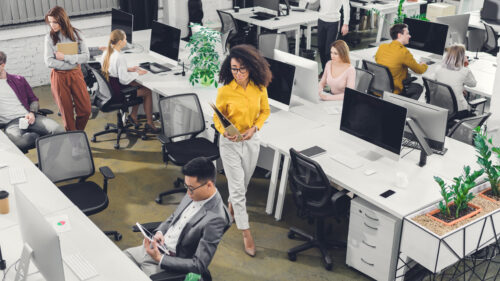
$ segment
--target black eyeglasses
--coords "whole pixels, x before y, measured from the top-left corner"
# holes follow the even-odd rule
[[[247,69],[244,67],[240,67],[242,68],[231,68],[231,71],[236,74],[238,73],[238,71],[242,74],[243,74],[247,73]]]
[[[187,183],[183,183],[184,187],[192,194],[193,194],[195,190],[207,184],[209,182],[206,182],[196,187],[192,187],[185,184]]]

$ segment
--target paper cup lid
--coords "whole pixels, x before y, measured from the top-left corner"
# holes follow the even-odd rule
[[[1,191],[0,192],[0,199],[3,199],[8,197],[9,195],[9,193],[7,191],[3,190]]]

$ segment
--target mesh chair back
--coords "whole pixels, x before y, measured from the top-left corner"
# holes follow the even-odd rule
[[[474,146],[474,140],[473,140],[475,132],[474,129],[479,126],[482,126],[489,117],[490,117],[491,113],[488,113],[481,115],[462,119],[451,128],[447,136],[460,141]]]
[[[483,47],[486,51],[490,51],[495,49],[497,46],[497,40],[495,34],[495,32],[492,26],[486,23],[483,23],[485,27],[486,35],[486,39],[484,43]]]
[[[108,103],[107,102],[111,100],[112,96],[112,90],[110,85],[103,75],[102,75],[101,71],[93,68],[89,68],[95,77],[97,81],[97,88],[95,91],[95,97],[94,104],[95,104],[100,108],[101,108]]]
[[[171,139],[177,137],[190,135],[194,136],[205,130],[205,122],[200,104],[197,95],[193,93],[183,94],[165,97],[161,98],[159,102],[159,106],[161,118],[163,133],[167,138]]]
[[[233,32],[233,37],[238,30],[238,26],[236,22],[231,14],[223,11],[221,10],[217,10],[217,12],[221,21],[222,26],[221,31],[222,33],[226,33],[230,31],[231,29]]]
[[[305,9],[307,9],[315,11],[319,11],[320,7],[320,1],[316,1],[312,3],[308,2],[305,7]]]
[[[374,78],[371,85],[370,91],[376,93],[380,95],[385,91],[393,93],[394,89],[394,84],[392,75],[387,67],[370,61],[363,60],[363,68],[367,70],[373,74]]]
[[[374,77],[374,74],[366,70],[358,68],[355,68],[356,71],[355,88],[357,90],[364,93],[369,93],[370,88]]]
[[[448,109],[448,121],[456,114],[458,110],[456,98],[454,93],[451,87],[443,83],[425,78],[423,78],[424,84],[426,91],[426,97],[427,103],[443,108]]]
[[[265,57],[272,58],[274,57],[274,49],[278,49],[279,51],[289,52],[288,41],[285,33],[277,33],[275,34],[263,34],[259,35],[258,48]]]
[[[290,179],[290,187],[293,194],[293,197],[299,209],[306,213],[319,211],[326,207],[330,208],[332,204],[330,199],[335,190],[335,189],[330,186],[329,181],[318,163],[301,154],[292,148],[290,150],[291,162],[291,166],[289,175]]]
[[[231,35],[234,31],[232,30],[227,31],[229,32],[221,33],[221,42],[223,54],[227,54],[228,52],[227,45],[228,47],[228,41]]]
[[[87,136],[84,131],[70,131],[38,138],[36,142],[38,157],[38,165],[40,169],[51,181],[56,183],[62,181],[79,178],[86,178],[94,174],[94,164]]]

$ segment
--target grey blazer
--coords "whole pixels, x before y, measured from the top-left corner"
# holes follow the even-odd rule
[[[207,202],[204,205],[186,225],[180,235],[176,248],[176,256],[174,257],[165,255],[162,260],[161,268],[168,271],[172,270],[177,272],[186,273],[191,272],[204,275],[208,272],[208,267],[212,259],[225,231],[230,227],[231,223],[229,212],[224,204],[219,192],[215,196]],[[165,234],[170,226],[178,220],[180,215],[183,211],[193,200],[186,194],[173,214],[155,230],[160,231]]]

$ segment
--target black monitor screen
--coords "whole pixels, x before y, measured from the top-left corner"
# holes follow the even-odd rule
[[[128,43],[132,44],[132,40],[133,22],[134,17],[132,14],[116,9],[113,8],[112,10],[111,31],[118,29],[120,29],[124,31],[126,35]]]
[[[439,55],[443,55],[447,38],[448,29],[448,25],[430,22],[409,18],[405,18],[404,23],[408,25],[408,27],[411,37],[409,43],[407,47],[416,49],[432,53]]]
[[[180,29],[175,28],[165,24],[154,21],[153,22],[151,34],[150,50],[164,56],[177,61],[179,53],[180,35],[181,33]]]
[[[340,128],[341,130],[373,144],[391,152],[399,155],[401,150],[402,141],[406,120],[407,109],[370,95],[365,94],[346,87],[344,97]]]
[[[279,9],[279,6],[280,0],[253,0],[254,7],[261,7],[276,11],[280,10]]]
[[[276,101],[283,104],[288,105],[290,104],[295,72],[295,66],[272,59],[266,58],[270,65],[270,67],[273,77],[271,83],[267,86],[268,98]]]

